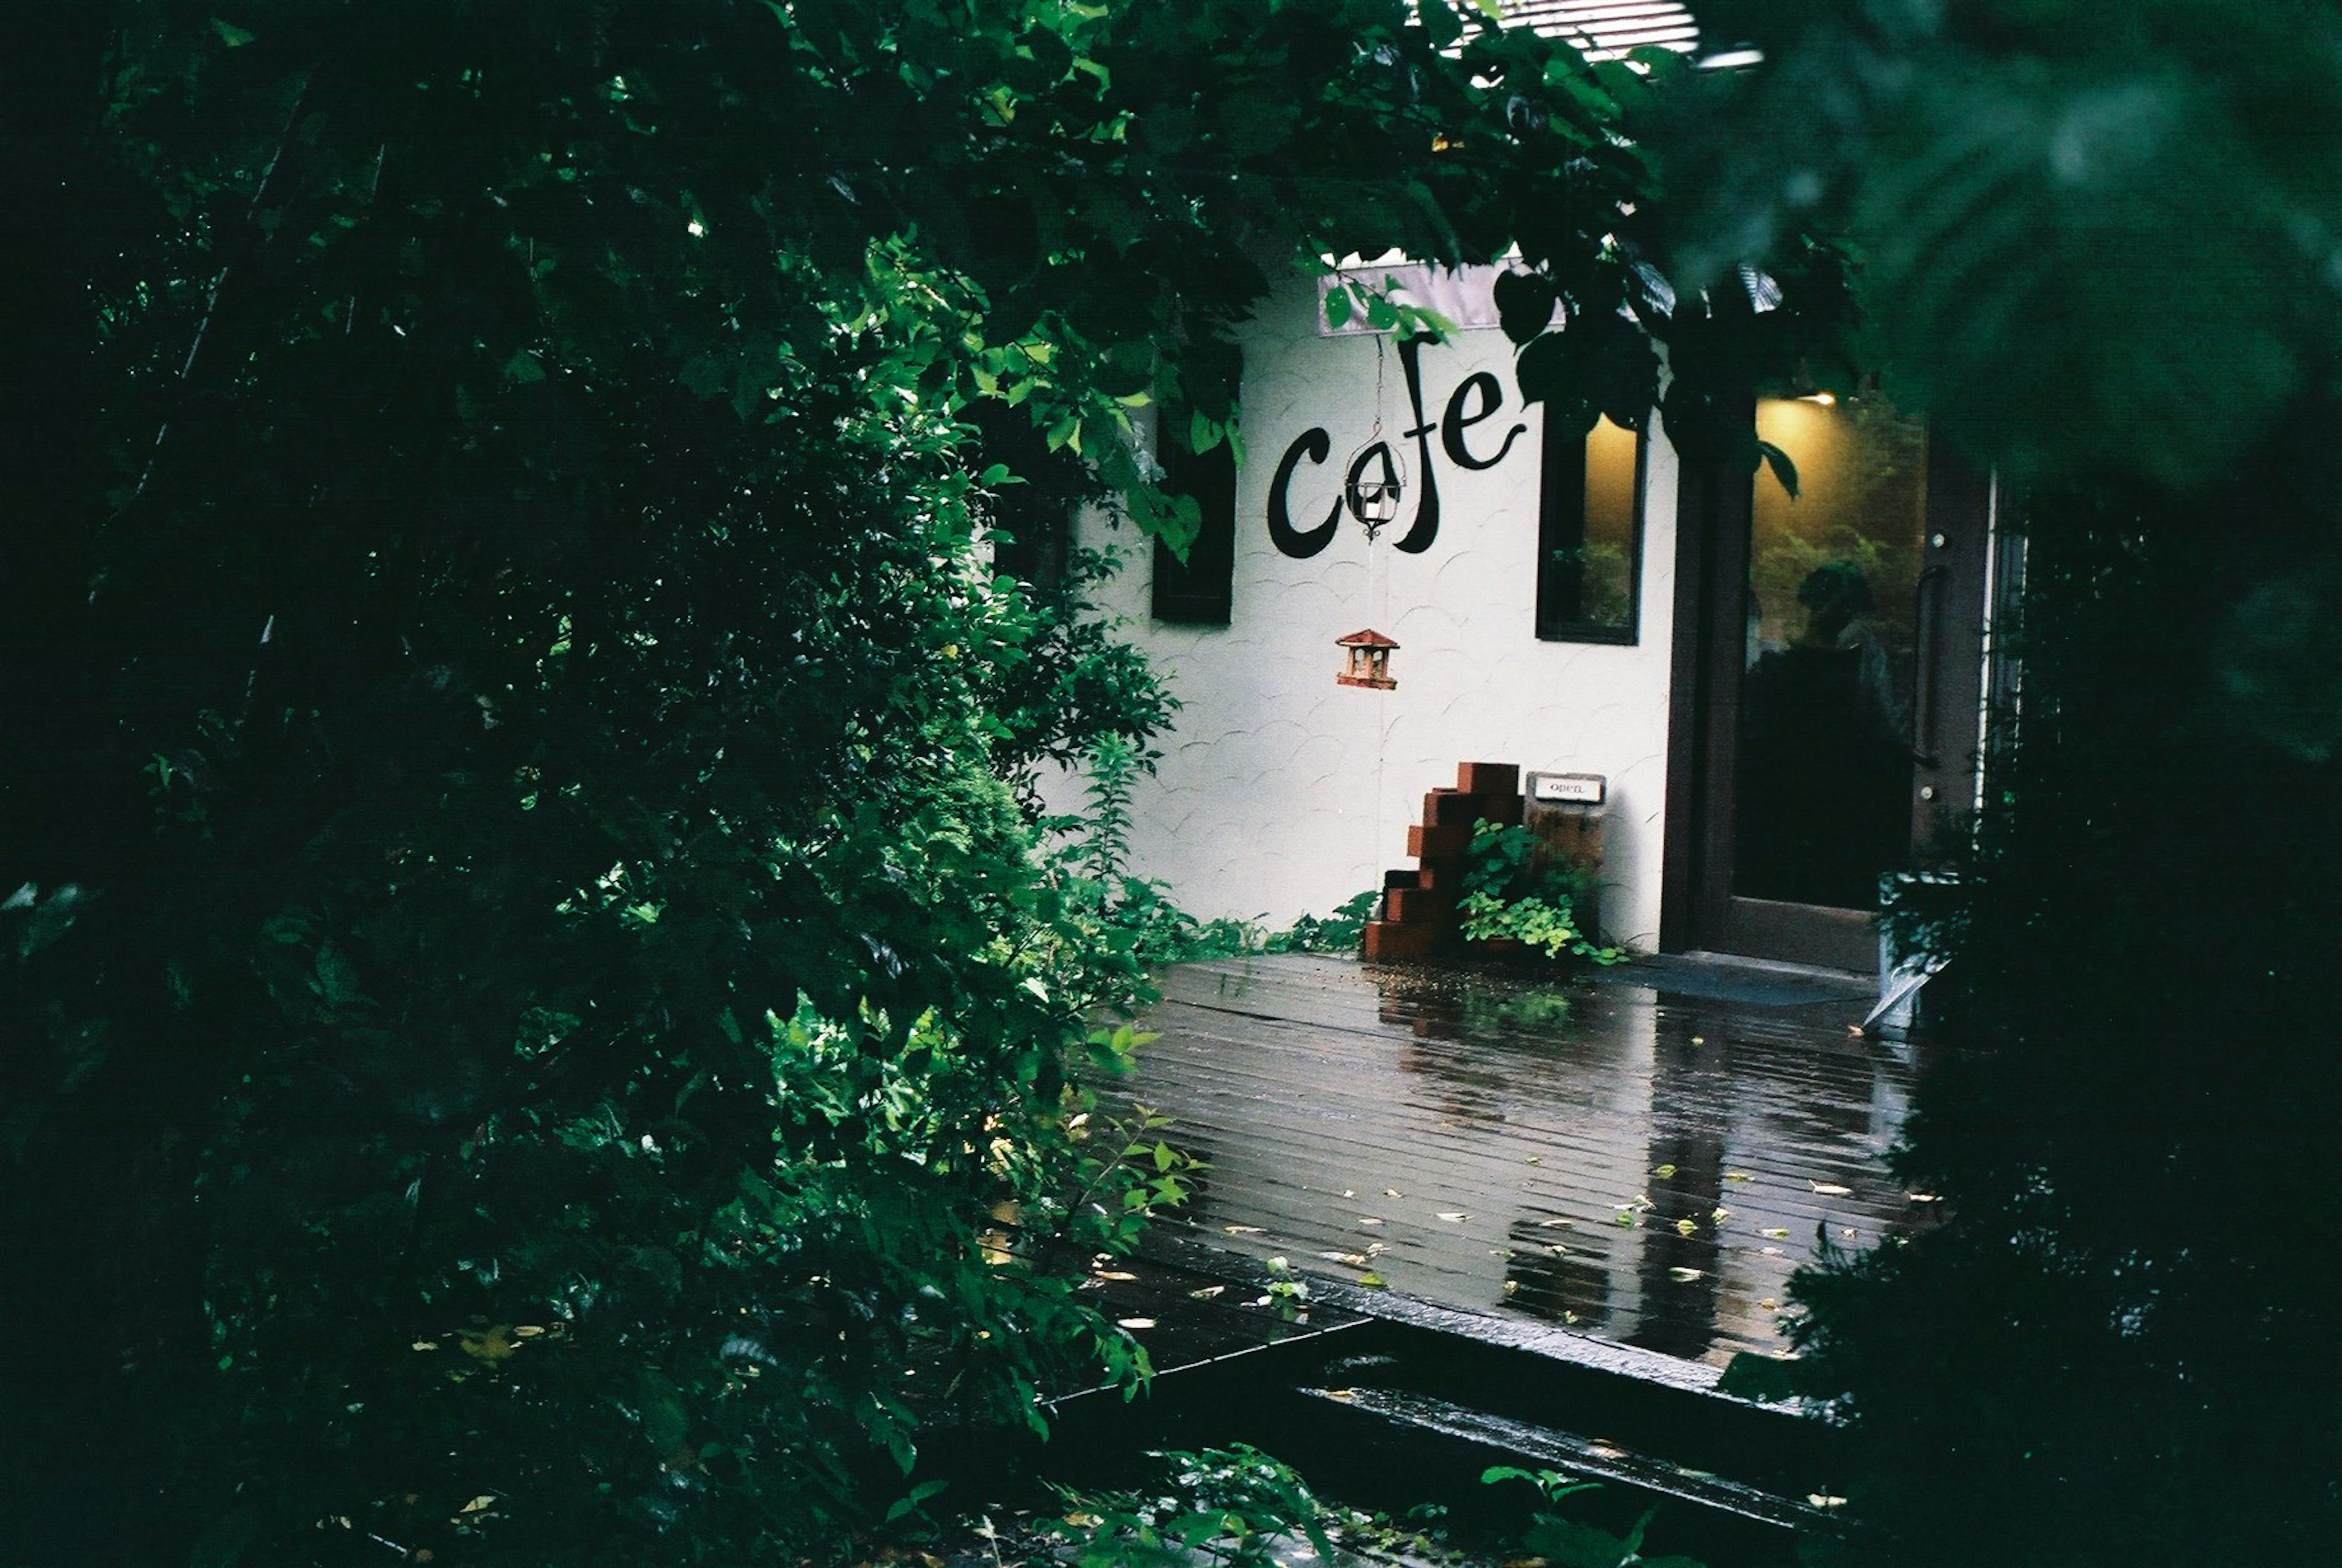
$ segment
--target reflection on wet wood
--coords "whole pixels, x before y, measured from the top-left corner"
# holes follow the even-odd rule
[[[1890,1047],[1849,1034],[1860,1006],[1776,1008],[1685,998],[1618,978],[1558,987],[1486,976],[1372,967],[1340,959],[1278,955],[1186,965],[1170,974],[1137,1074],[1119,1093],[1178,1118],[1171,1137],[1207,1163],[1185,1222],[1218,1246],[1473,1313],[1523,1313],[1674,1356],[1721,1363],[1737,1351],[1783,1349],[1775,1321],[1792,1271],[1823,1245],[1860,1249],[1925,1213],[1883,1167],[1907,1104],[1912,1068]]]

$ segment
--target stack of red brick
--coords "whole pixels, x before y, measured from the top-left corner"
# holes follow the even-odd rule
[[[1476,824],[1485,821],[1510,826],[1521,823],[1523,811],[1518,766],[1510,764],[1465,763],[1458,765],[1456,788],[1434,790],[1425,797],[1422,823],[1408,829],[1407,853],[1417,859],[1417,867],[1391,870],[1386,875],[1381,917],[1366,924],[1364,955],[1370,962],[1396,962],[1432,957],[1461,947],[1459,904],[1465,860]]]

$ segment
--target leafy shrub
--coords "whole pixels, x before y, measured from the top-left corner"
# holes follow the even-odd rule
[[[1624,1536],[1547,1509],[1539,1509],[1521,1541],[1523,1550],[1556,1568],[1704,1568],[1696,1560],[1679,1555],[1648,1556],[1642,1554],[1643,1543],[1656,1510],[1646,1511]],[[1598,1490],[1599,1484],[1551,1470],[1531,1471],[1511,1466],[1493,1466],[1482,1473],[1486,1484],[1521,1480],[1535,1487],[1545,1503],[1551,1505],[1567,1497]]]
[[[1063,1524],[1047,1534],[1064,1542],[1076,1568],[1184,1568],[1200,1558],[1230,1568],[1276,1568],[1281,1553],[1304,1541],[1326,1563],[1336,1560],[1330,1529],[1343,1515],[1318,1499],[1291,1467],[1247,1445],[1165,1453],[1167,1473],[1156,1495],[1126,1492],[1068,1495]]]
[[[1083,549],[1073,552],[1062,580],[1021,585],[1030,606],[1032,625],[1015,662],[1000,666],[991,705],[1002,726],[994,742],[994,764],[1017,784],[1021,801],[1038,816],[1032,780],[1039,764],[1141,770],[1149,767],[1147,742],[1168,728],[1179,704],[1136,646],[1116,639],[1116,626],[1098,611],[1089,594],[1120,566],[1113,552]]]
[[[8,1115],[20,1170],[96,1175],[105,1233],[44,1224],[25,1257],[64,1281],[105,1280],[111,1299],[62,1298],[117,1332],[135,1367],[81,1413],[94,1429],[150,1423],[170,1507],[154,1529],[203,1536],[205,1560],[378,1561],[385,1543],[445,1562],[557,1562],[626,1549],[692,1562],[703,1549],[812,1551],[875,1516],[938,1423],[1034,1423],[1036,1386],[1059,1365],[1135,1377],[1145,1357],[1079,1298],[1062,1255],[1122,1248],[1164,1187],[1115,1140],[1075,1141],[1065,1050],[1087,1006],[1131,999],[1136,972],[1091,956],[1088,927],[1038,884],[966,667],[1012,662],[1033,630],[1028,608],[974,571],[976,523],[953,426],[874,412],[851,380],[809,366],[791,385],[804,429],[756,459],[785,502],[610,541],[607,575],[555,579],[503,560],[316,542],[300,592],[351,607],[357,620],[285,617],[245,709],[235,675],[215,704],[148,728],[151,854],[95,897],[29,888],[8,916],[45,1043]],[[985,1242],[1005,1212],[1026,1232],[1013,1250]],[[1095,1042],[1108,1065],[1134,1044],[1125,1028]],[[126,1246],[139,1275],[89,1264]]]
[[[1163,882],[1130,874],[1131,797],[1138,779],[1152,771],[1154,759],[1122,734],[1111,734],[1094,740],[1087,757],[1086,812],[1044,817],[1045,862],[1052,886],[1068,915],[1080,924],[1089,950],[1123,965],[1125,982],[1175,964],[1256,953],[1356,953],[1363,939],[1364,925],[1381,896],[1380,890],[1363,891],[1326,917],[1303,915],[1290,927],[1271,931],[1256,922],[1222,917],[1203,921],[1178,906]]]
[[[1483,822],[1476,826],[1464,874],[1463,934],[1470,941],[1512,940],[1542,953],[1549,960],[1565,954],[1602,964],[1616,964],[1626,957],[1623,948],[1604,944],[1582,928],[1575,912],[1580,903],[1590,903],[1596,884],[1591,873],[1550,853],[1526,828]]]

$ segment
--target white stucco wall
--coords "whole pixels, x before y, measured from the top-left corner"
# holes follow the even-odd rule
[[[1509,344],[1499,331],[1474,330],[1422,352],[1424,409],[1436,419],[1457,385],[1476,371],[1493,371],[1505,392],[1499,414],[1471,429],[1470,450],[1486,457],[1516,422],[1529,425],[1501,464],[1479,473],[1462,471],[1432,444],[1444,513],[1436,542],[1420,555],[1394,549],[1415,513],[1415,494],[1374,544],[1346,514],[1329,546],[1307,560],[1281,554],[1266,531],[1267,491],[1280,455],[1305,429],[1323,425],[1332,441],[1326,463],[1298,466],[1289,491],[1296,527],[1321,520],[1336,494],[1348,455],[1367,439],[1375,419],[1377,341],[1383,352],[1381,413],[1385,436],[1406,452],[1411,488],[1422,484],[1400,358],[1386,339],[1320,336],[1312,290],[1301,286],[1272,300],[1246,336],[1232,623],[1226,629],[1156,624],[1148,614],[1152,550],[1133,532],[1090,515],[1080,524],[1086,542],[1116,544],[1126,564],[1101,598],[1169,679],[1183,706],[1156,777],[1138,787],[1133,870],[1165,880],[1183,906],[1202,916],[1264,917],[1275,924],[1328,911],[1408,861],[1405,843],[1426,790],[1453,784],[1458,761],[1513,762],[1526,769],[1595,772],[1609,778],[1605,914],[1610,935],[1649,951],[1658,932],[1677,464],[1655,428],[1646,464],[1638,643],[1630,646],[1538,641],[1534,631],[1540,414],[1519,405]],[[1396,639],[1392,692],[1338,686],[1336,638],[1368,626]]]

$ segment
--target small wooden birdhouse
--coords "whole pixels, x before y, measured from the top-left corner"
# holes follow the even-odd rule
[[[1367,628],[1337,639],[1337,645],[1346,650],[1346,668],[1336,677],[1340,684],[1386,690],[1395,688],[1396,681],[1388,673],[1389,656],[1400,644],[1379,633]]]

